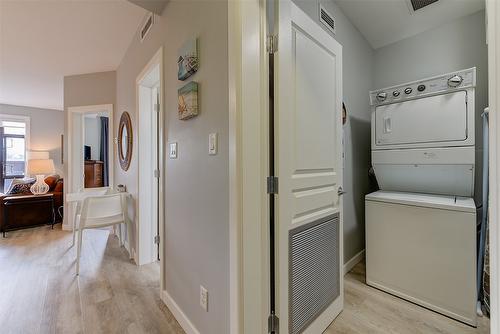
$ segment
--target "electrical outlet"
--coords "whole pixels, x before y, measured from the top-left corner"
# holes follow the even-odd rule
[[[200,285],[200,305],[207,313],[208,311],[208,293],[207,289]]]

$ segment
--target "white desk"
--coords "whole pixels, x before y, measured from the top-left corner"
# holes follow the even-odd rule
[[[66,194],[66,201],[68,205],[76,203],[76,207],[74,216],[72,220],[72,229],[73,235],[72,246],[76,245],[75,242],[76,235],[75,231],[80,229],[74,225],[76,225],[77,216],[80,212],[83,201],[87,198],[95,196],[115,194],[119,193],[124,195],[124,196],[129,198],[130,194],[126,192],[118,192],[115,190],[108,188],[97,188],[95,189],[82,191],[80,192],[70,193]],[[131,232],[131,225],[128,219],[126,223],[127,227],[127,237],[130,238]],[[130,258],[132,258],[131,251],[129,251]],[[125,213],[127,210],[125,207]],[[131,246],[129,243],[129,247]],[[127,201],[124,202],[127,203]]]

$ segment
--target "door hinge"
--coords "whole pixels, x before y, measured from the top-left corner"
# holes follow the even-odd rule
[[[273,312],[268,318],[268,333],[273,334],[278,334],[279,332],[279,319]]]
[[[155,169],[157,170],[154,170],[154,176],[155,178],[159,178],[160,176],[159,170]]]
[[[156,103],[155,102],[154,107],[155,112],[157,112],[157,114],[160,110],[160,106],[159,108],[160,105]]]
[[[267,193],[270,194],[278,194],[279,182],[278,177],[274,176],[269,176],[267,179]]]
[[[160,244],[160,236],[158,235],[157,234],[154,238],[154,244]]]
[[[271,36],[267,36],[266,45],[267,52],[270,54],[273,54],[277,52],[278,50],[278,36],[270,35]]]

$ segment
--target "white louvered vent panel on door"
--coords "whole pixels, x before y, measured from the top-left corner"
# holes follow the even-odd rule
[[[289,333],[294,334],[300,333],[340,295],[340,265],[338,260],[339,250],[339,215],[335,214],[290,231],[289,241],[290,247],[289,287],[289,298],[290,302],[289,315]]]

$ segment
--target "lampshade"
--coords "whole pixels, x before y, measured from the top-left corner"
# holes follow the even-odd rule
[[[27,154],[27,160],[38,159],[49,159],[49,152],[47,151],[28,151]]]
[[[54,163],[52,159],[31,159],[29,160],[28,161],[28,174],[33,175],[46,175],[53,174],[55,171]]]

